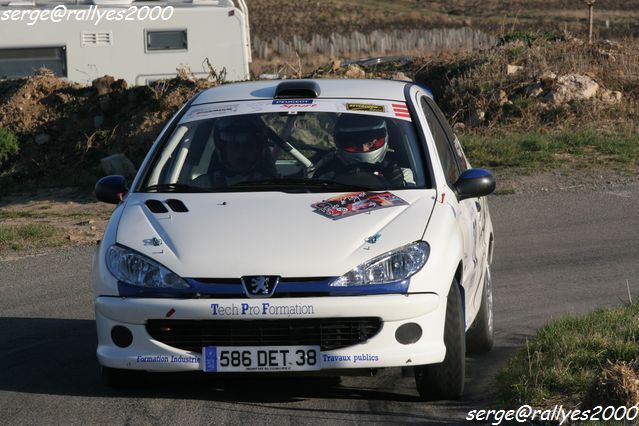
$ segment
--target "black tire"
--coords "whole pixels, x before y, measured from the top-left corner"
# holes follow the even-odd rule
[[[444,343],[446,347],[446,354],[443,362],[438,364],[414,366],[416,387],[421,399],[425,401],[451,399],[459,399],[463,393],[465,377],[465,325],[459,286],[455,278],[451,285],[447,300],[444,334]]]
[[[107,387],[116,388],[127,387],[133,384],[134,378],[138,372],[136,371],[121,369],[112,368],[103,366],[101,366],[101,373],[103,384]]]
[[[480,308],[476,317],[473,323],[466,334],[467,350],[469,354],[479,354],[487,352],[491,350],[493,346],[494,338],[493,300],[492,293],[492,280],[489,266],[487,266],[485,272],[482,293],[482,298]]]

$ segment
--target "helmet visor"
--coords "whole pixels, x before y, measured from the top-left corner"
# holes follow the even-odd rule
[[[386,130],[382,128],[383,129],[373,129],[355,132],[353,131],[340,131],[335,134],[335,142],[337,147],[347,152],[354,153],[368,152],[377,150],[381,148],[385,145],[386,134]]]

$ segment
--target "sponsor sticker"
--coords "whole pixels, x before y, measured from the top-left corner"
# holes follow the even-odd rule
[[[341,355],[334,355],[322,353],[322,363],[350,363],[355,364],[358,362],[379,362],[379,356],[377,355],[366,353],[357,354]]]
[[[304,105],[313,104],[314,101],[311,99],[291,99],[287,100],[273,100],[272,103],[274,105]]]
[[[336,220],[362,213],[367,213],[375,210],[402,205],[409,205],[406,201],[395,195],[390,192],[375,193],[373,192],[353,192],[318,202],[311,205],[315,212],[325,217]]]
[[[168,363],[191,364],[199,364],[201,360],[200,356],[184,355],[138,355],[136,359],[136,363]]]
[[[357,111],[378,112],[383,113],[387,111],[383,105],[366,104],[360,103],[347,103],[346,106],[347,110],[352,111]]]
[[[315,315],[314,305],[302,304],[276,305],[269,303],[243,303],[239,304],[233,303],[229,304],[217,303],[211,304],[211,312],[213,316],[220,317],[224,316],[247,317],[285,316],[284,317],[294,316]]]
[[[237,104],[233,104],[234,105],[215,106],[195,107],[189,111],[182,121],[193,121],[213,117],[222,115],[236,113],[238,106]]]

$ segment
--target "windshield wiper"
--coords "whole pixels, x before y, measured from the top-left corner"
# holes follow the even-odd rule
[[[205,188],[197,187],[185,184],[177,183],[170,183],[166,184],[158,184],[150,185],[142,189],[143,192],[167,192],[186,193],[193,192],[191,193],[200,192],[207,192],[211,191]]]
[[[379,188],[372,188],[359,185],[348,184],[330,180],[320,179],[283,178],[282,178],[276,178],[272,179],[267,179],[241,182],[230,186],[230,188],[255,189],[275,189],[284,191],[289,190],[305,190],[310,191],[314,190],[329,191],[372,191],[379,190]]]

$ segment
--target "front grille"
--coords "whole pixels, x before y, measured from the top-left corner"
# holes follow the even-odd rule
[[[170,346],[186,350],[200,352],[204,346],[274,346],[297,345],[320,345],[322,351],[343,348],[364,342],[378,333],[381,328],[381,319],[373,317],[363,317],[361,318],[332,318],[269,320],[149,320],[146,325],[147,332],[155,339]]]

